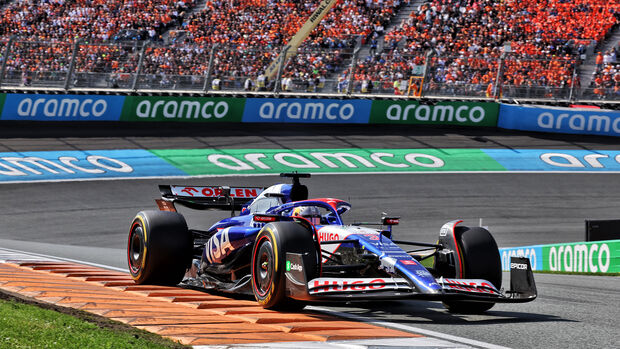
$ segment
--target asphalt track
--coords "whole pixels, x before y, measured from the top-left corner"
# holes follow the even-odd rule
[[[575,173],[521,174],[495,174],[317,175],[307,181],[311,197],[332,196],[350,201],[354,205],[347,222],[376,220],[384,212],[402,217],[402,224],[396,228],[398,238],[433,242],[442,223],[457,218],[464,219],[466,224],[488,226],[501,247],[584,240],[584,219],[607,219],[620,217],[620,175]],[[349,148],[364,147],[407,148],[469,148],[620,149],[619,140],[610,138],[498,132],[493,130],[387,128],[380,130],[356,127],[279,127],[247,126],[242,130],[233,126],[211,127],[161,127],[112,129],[107,126],[87,127],[77,125],[25,128],[21,125],[10,125],[0,130],[0,151],[162,148]],[[407,301],[344,307],[329,305],[328,309],[375,320],[463,337],[496,345],[518,348],[550,348],[617,347],[620,342],[616,319],[620,316],[620,280],[616,277],[576,276],[535,274],[540,298],[534,302],[520,305],[498,305],[485,315],[450,315],[438,303]],[[146,208],[155,209],[153,199],[158,196],[157,185],[166,182],[161,180],[122,180],[54,183],[0,184],[0,247],[47,254],[125,268],[124,251],[128,225],[136,212]],[[177,184],[268,185],[281,180],[273,175],[247,178],[228,177],[173,180]],[[222,213],[189,214],[190,225],[206,224],[222,217]]]

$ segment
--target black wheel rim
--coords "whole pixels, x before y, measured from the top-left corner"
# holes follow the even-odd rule
[[[259,296],[263,297],[269,293],[272,284],[274,263],[273,256],[272,246],[270,241],[266,240],[260,245],[256,258],[254,269],[254,275],[256,290]]]
[[[128,256],[130,268],[133,273],[138,273],[141,268],[142,262],[142,256],[144,249],[144,243],[143,238],[144,234],[142,226],[136,225],[132,231],[131,237],[129,243],[129,247]]]

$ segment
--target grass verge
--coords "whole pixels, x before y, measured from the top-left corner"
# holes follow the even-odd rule
[[[134,327],[93,314],[71,308],[60,307],[55,305],[25,298],[15,294],[0,292],[0,348],[172,348],[179,349],[188,347],[157,335]]]

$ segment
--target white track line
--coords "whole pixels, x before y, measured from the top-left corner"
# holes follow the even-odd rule
[[[279,176],[279,173],[240,174],[235,173],[229,174],[211,174],[203,175],[155,176],[124,177],[86,178],[64,179],[27,180],[9,181],[0,181],[0,185],[13,184],[45,183],[68,182],[112,181],[117,180],[143,180],[166,179],[192,179],[209,178],[232,177],[254,177]],[[329,175],[395,175],[399,174],[403,175],[450,174],[594,174],[620,174],[620,171],[418,171],[412,172],[390,171],[384,172],[331,172],[321,173],[311,172],[312,176]]]
[[[273,348],[290,349],[365,349],[369,348],[378,349],[397,349],[408,348],[429,349],[433,348],[466,349],[474,349],[469,346],[459,345],[449,341],[426,337],[414,337],[410,338],[365,339],[361,340],[323,341],[292,342],[258,343],[251,344],[221,345],[193,346],[194,349],[269,349]]]
[[[35,253],[5,248],[0,248],[0,262],[5,262],[8,260],[19,260],[32,261],[36,260],[49,261],[63,261],[87,265],[101,268],[111,270],[128,273],[127,269],[104,265],[85,261],[61,257],[51,256],[48,255]],[[9,256],[13,258],[5,258],[5,256]]]

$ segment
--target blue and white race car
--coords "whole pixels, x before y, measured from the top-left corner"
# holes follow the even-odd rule
[[[278,184],[267,188],[245,187],[160,185],[162,198],[156,200],[159,210],[140,211],[131,224],[127,247],[129,271],[138,284],[178,285],[229,292],[253,294],[260,305],[267,308],[298,307],[313,301],[344,301],[409,298],[442,301],[450,311],[471,313],[487,311],[496,303],[527,302],[536,299],[537,292],[528,258],[513,257],[511,261],[511,281],[509,290],[502,289],[501,262],[496,242],[485,228],[461,226],[459,219],[441,226],[436,244],[394,240],[392,227],[400,222],[398,217],[382,217],[381,222],[369,223],[345,225],[340,217],[352,208],[346,201],[329,198],[308,199],[308,188],[299,181],[310,174],[288,173],[280,176],[293,178],[292,184]],[[176,205],[197,209],[231,210],[231,217],[220,220],[206,230],[189,229],[184,216],[177,212]],[[412,250],[405,250],[402,246],[417,246]]]

